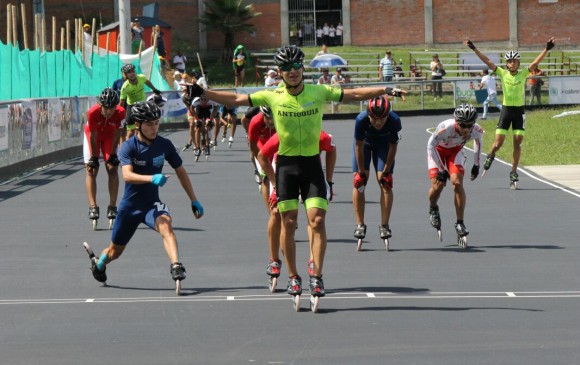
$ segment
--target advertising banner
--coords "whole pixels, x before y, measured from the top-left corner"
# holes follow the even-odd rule
[[[562,77],[550,77],[548,81],[549,87],[549,104],[580,104],[580,84],[577,76],[564,76]]]

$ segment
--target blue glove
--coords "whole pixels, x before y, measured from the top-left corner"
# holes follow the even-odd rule
[[[191,203],[191,206],[193,214],[198,218],[204,215],[204,209],[200,202],[196,200]]]
[[[157,186],[164,186],[164,185],[167,181],[167,176],[163,174],[156,174],[152,176],[152,183]]]

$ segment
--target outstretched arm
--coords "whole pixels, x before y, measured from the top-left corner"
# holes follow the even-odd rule
[[[497,67],[487,56],[480,52],[470,40],[468,40],[463,43],[475,52],[475,53],[480,59],[482,61],[488,66],[491,71],[495,72],[495,71]]]
[[[401,97],[404,102],[407,91],[396,88],[386,87],[388,88],[376,87],[364,87],[366,88],[361,88],[345,89],[344,92],[342,102],[347,102],[367,100],[376,97],[383,95],[393,96],[397,96]]]
[[[547,43],[546,47],[536,58],[528,67],[530,71],[533,71],[537,69],[539,64],[549,51],[553,48],[555,44],[554,41],[554,37],[551,37]]]

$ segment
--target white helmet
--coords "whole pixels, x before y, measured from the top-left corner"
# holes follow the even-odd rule
[[[514,59],[519,60],[521,59],[519,52],[515,51],[509,51],[505,53],[504,58],[506,61]]]

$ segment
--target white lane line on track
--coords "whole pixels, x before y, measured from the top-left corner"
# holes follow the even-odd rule
[[[543,179],[526,170],[527,169],[518,166],[518,171],[522,172],[529,177],[535,180],[548,185],[579,198],[580,198],[580,194],[574,191],[559,185],[557,185],[549,181]],[[511,163],[504,161],[500,159],[496,156],[493,162],[499,162],[511,168]],[[432,134],[435,128],[430,128],[426,129],[427,134]],[[474,150],[464,145],[464,148],[472,152]],[[488,155],[482,152],[482,155],[486,156]],[[481,176],[478,177],[481,178]]]
[[[397,299],[401,300],[418,299],[428,300],[429,299],[482,299],[495,298],[518,299],[543,298],[547,299],[554,298],[580,298],[580,291],[556,291],[552,292],[434,292],[422,294],[399,294],[390,292],[380,293],[360,293],[338,292],[328,292],[324,300],[355,299]],[[232,301],[236,302],[245,301],[267,301],[288,300],[289,296],[285,293],[279,294],[224,296],[216,296],[188,295],[177,297],[157,297],[111,298],[41,299],[0,300],[0,305],[47,304],[118,303],[137,303],[180,302],[213,302]],[[302,295],[307,298],[307,292]]]

